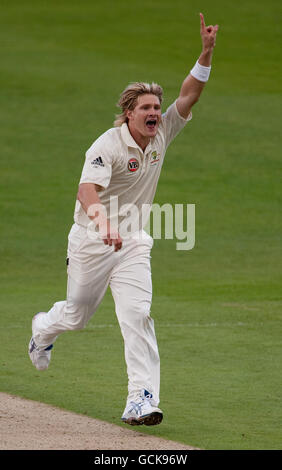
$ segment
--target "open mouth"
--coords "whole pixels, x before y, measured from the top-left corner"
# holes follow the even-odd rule
[[[157,120],[155,119],[148,119],[146,122],[146,127],[150,130],[154,130],[157,124]]]

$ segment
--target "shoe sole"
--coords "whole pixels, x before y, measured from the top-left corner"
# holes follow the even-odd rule
[[[144,425],[149,426],[157,425],[161,423],[163,418],[163,414],[158,412],[154,412],[150,414],[137,419],[135,418],[122,419],[122,421],[132,426]]]

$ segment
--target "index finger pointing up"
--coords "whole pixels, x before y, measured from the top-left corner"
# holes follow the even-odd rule
[[[205,28],[205,22],[204,17],[202,13],[200,13],[201,28],[201,30],[202,32]]]

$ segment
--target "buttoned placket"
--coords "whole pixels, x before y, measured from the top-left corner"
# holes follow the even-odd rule
[[[147,146],[144,151],[144,153],[142,150],[142,174],[146,173],[147,169],[148,169],[149,155],[152,149],[152,146],[151,139],[149,143]]]

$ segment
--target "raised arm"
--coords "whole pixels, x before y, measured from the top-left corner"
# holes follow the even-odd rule
[[[181,88],[179,96],[176,103],[179,114],[186,119],[188,117],[192,107],[198,100],[207,80],[208,80],[211,66],[213,50],[216,43],[216,36],[218,29],[218,25],[206,27],[204,17],[202,13],[200,13],[200,19],[201,25],[200,32],[202,40],[202,51],[197,62],[184,81]]]

